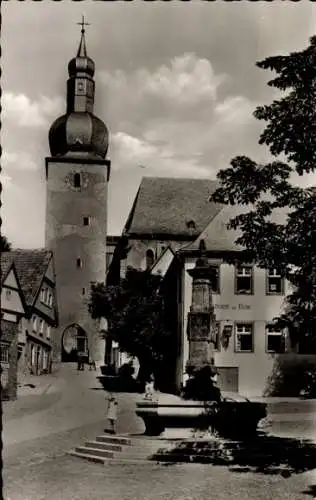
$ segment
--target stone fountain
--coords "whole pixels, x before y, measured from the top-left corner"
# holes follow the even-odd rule
[[[224,398],[212,381],[212,377],[216,372],[213,355],[213,345],[216,341],[215,328],[215,317],[212,296],[211,280],[213,271],[207,260],[205,244],[202,239],[200,246],[200,254],[193,269],[188,271],[192,279],[192,302],[188,316],[188,326],[187,331],[189,346],[189,356],[186,368],[189,378],[183,391],[182,397],[175,396],[156,398],[152,401],[142,401],[137,403],[136,414],[143,419],[146,428],[145,433],[149,435],[181,439],[192,437],[197,429],[203,430],[205,436],[209,436],[209,432],[223,437],[234,438],[248,437],[256,432],[259,421],[266,416],[266,404],[257,402],[251,402],[238,394],[228,399]]]

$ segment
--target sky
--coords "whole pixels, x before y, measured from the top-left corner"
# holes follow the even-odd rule
[[[272,55],[285,54],[305,48],[311,36],[316,34],[316,6],[311,2],[234,2],[193,0],[189,2],[146,2],[141,0],[108,2],[89,1],[77,2],[65,0],[61,2],[6,2],[2,4],[2,128],[1,132],[2,156],[2,230],[14,247],[31,248],[44,247],[45,207],[45,157],[49,156],[48,131],[54,119],[64,113],[68,62],[76,53],[80,37],[79,23],[83,13],[89,25],[86,32],[87,49],[96,66],[95,80],[96,84],[95,114],[106,123],[110,131],[110,144],[108,156],[113,164],[109,188],[108,234],[120,234],[143,176],[214,178],[219,169],[228,167],[231,159],[238,154],[248,155],[257,162],[265,162],[269,157],[267,149],[257,144],[263,125],[251,115],[258,105],[270,103],[277,94],[266,84],[274,75],[256,67],[255,62]],[[303,185],[316,184],[316,174],[296,180]]]

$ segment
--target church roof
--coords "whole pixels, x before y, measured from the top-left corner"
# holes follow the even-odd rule
[[[150,177],[143,177],[124,230],[127,235],[142,237],[155,235],[180,237],[191,239],[198,236],[208,223],[217,214],[221,207],[216,204],[209,202],[210,195],[214,192],[217,186],[217,181],[206,179],[197,179]]]
[[[49,263],[52,258],[52,252],[44,249],[27,250],[21,249],[8,252],[1,253],[1,268],[3,262],[10,258],[13,259],[25,301],[28,306],[33,305]],[[9,258],[7,254],[11,254]]]

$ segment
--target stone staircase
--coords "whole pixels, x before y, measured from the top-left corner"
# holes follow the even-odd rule
[[[106,463],[119,463],[148,462],[152,456],[156,454],[160,448],[164,447],[166,444],[162,439],[149,439],[143,436],[132,437],[102,434],[98,436],[93,440],[88,441],[83,445],[77,447],[69,452],[70,455],[88,460],[93,462],[105,464]]]

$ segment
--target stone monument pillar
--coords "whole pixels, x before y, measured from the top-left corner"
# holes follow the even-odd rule
[[[189,344],[189,358],[187,364],[187,369],[193,370],[208,365],[210,366],[214,364],[213,355],[213,346],[212,341],[214,340],[215,328],[215,319],[214,308],[212,300],[212,293],[211,280],[214,270],[210,267],[205,254],[206,250],[204,240],[201,240],[200,247],[200,255],[197,260],[194,268],[188,271],[189,275],[193,278],[192,289],[192,303],[188,317],[188,323],[187,332]]]

